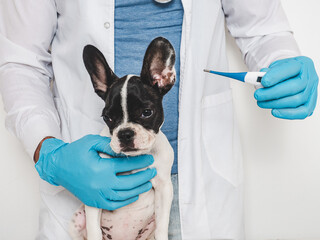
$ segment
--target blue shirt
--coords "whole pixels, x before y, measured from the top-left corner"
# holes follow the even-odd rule
[[[172,173],[177,173],[177,149],[178,119],[179,115],[178,108],[179,83],[180,77],[180,46],[182,29],[183,15],[183,8],[181,0],[173,0],[169,3],[164,4],[158,3],[153,0],[115,0],[115,74],[120,77],[129,74],[134,74],[139,75],[142,67],[143,59],[146,50],[150,42],[155,38],[159,36],[165,37],[170,41],[174,48],[176,53],[176,83],[168,93],[164,96],[163,103],[165,117],[165,121],[161,129],[168,139],[175,153],[174,163],[172,169]]]

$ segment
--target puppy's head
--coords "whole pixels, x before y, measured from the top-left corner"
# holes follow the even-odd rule
[[[105,106],[101,115],[109,128],[111,136],[111,147],[117,153],[121,152],[127,155],[137,155],[146,153],[150,151],[155,141],[155,137],[159,130],[164,120],[162,101],[163,96],[168,92],[175,83],[176,75],[174,66],[175,62],[175,52],[173,47],[167,39],[159,37],[151,42],[146,51],[141,72],[141,76],[127,75],[120,78],[116,76],[109,66],[104,56],[98,49],[91,45],[87,45],[84,49],[83,54],[83,59],[87,70],[90,76],[95,91],[105,102]]]

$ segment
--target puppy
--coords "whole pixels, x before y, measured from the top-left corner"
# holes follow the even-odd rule
[[[155,161],[151,167],[157,168],[157,175],[151,180],[153,188],[149,191],[140,195],[137,201],[119,209],[112,211],[98,209],[83,205],[73,216],[70,226],[70,234],[73,239],[104,240],[153,240],[167,240],[170,211],[173,194],[171,179],[171,169],[174,157],[173,150],[167,139],[160,129],[164,119],[162,101],[163,97],[175,83],[176,75],[174,66],[175,62],[175,52],[173,47],[167,39],[159,37],[151,42],[146,51],[140,76],[130,75],[118,78],[110,68],[102,53],[93,46],[88,45],[84,48],[83,59],[96,93],[106,103],[102,113],[103,118],[107,125],[100,135],[112,137],[110,145],[114,152],[132,156],[143,154],[152,154]],[[104,153],[102,157],[108,157]]]

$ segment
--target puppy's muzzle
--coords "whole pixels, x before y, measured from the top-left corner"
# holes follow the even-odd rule
[[[118,138],[120,142],[121,147],[124,148],[134,148],[134,139],[135,133],[132,129],[128,128],[127,128],[120,130],[117,135]]]

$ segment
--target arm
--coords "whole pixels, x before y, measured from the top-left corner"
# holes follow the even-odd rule
[[[40,141],[47,136],[52,136],[60,138],[60,122],[58,114],[54,104],[52,94],[50,88],[50,81],[53,76],[51,65],[51,57],[49,49],[57,24],[57,15],[54,0],[5,0],[1,2],[0,17],[0,89],[7,114],[6,119],[6,125],[7,129],[15,134],[23,144],[30,157],[33,157],[36,148]]]
[[[267,72],[261,80],[261,84],[265,87],[255,91],[255,96],[258,106],[262,108],[272,109],[271,111],[272,115],[278,118],[289,119],[303,119],[312,115],[316,105],[317,99],[317,95],[318,77],[312,60],[306,57],[299,56],[300,54],[279,0],[263,0],[259,1],[251,0],[223,0],[223,6],[229,30],[234,37],[243,54],[244,59],[250,70],[261,70]]]
[[[222,0],[223,7],[226,18],[227,26],[231,34],[236,40],[236,42],[242,53],[245,62],[250,70],[259,70],[270,65],[274,61],[285,58],[294,57],[300,55],[299,50],[286,17],[279,0],[265,0],[261,1],[251,0]]]
[[[149,169],[134,175],[118,177],[117,173],[131,164],[129,171],[139,167],[143,168],[149,166],[154,160],[147,156],[136,157],[130,160],[130,164],[125,159],[122,163],[111,161],[102,161],[97,152],[105,152],[109,145],[109,139],[98,136],[86,136],[72,143],[65,143],[60,139],[60,120],[53,99],[50,87],[50,81],[53,77],[51,64],[50,45],[55,33],[57,25],[57,14],[54,0],[2,0],[0,11],[0,89],[7,114],[6,124],[8,129],[14,133],[23,143],[29,155],[34,158],[39,176],[44,180],[54,185],[62,185],[87,205],[113,210],[126,205],[138,199],[138,195],[150,189],[152,185],[148,181],[155,176],[156,172]]]

